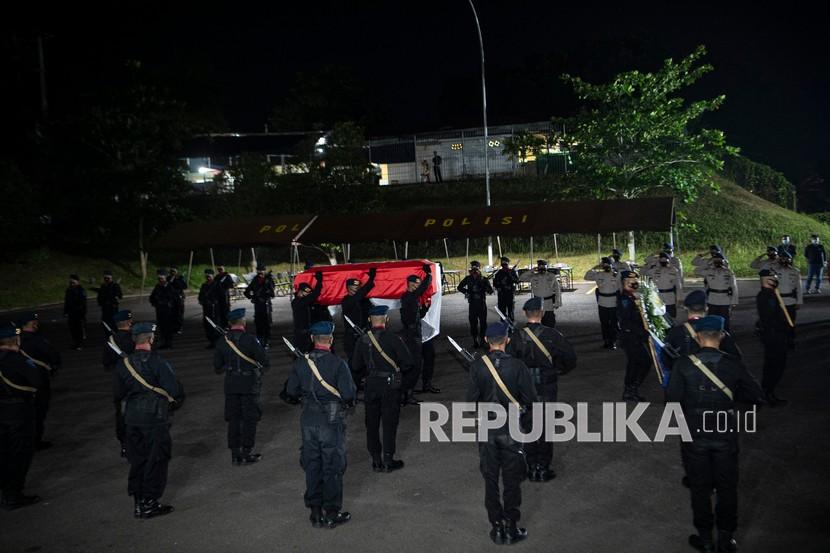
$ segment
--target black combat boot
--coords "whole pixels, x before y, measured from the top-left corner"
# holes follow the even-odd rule
[[[537,473],[539,482],[547,482],[555,478],[556,474],[549,466],[537,465]]]
[[[120,449],[120,455],[122,458],[126,458],[127,456],[127,451],[125,446],[122,442]]]
[[[142,511],[142,507],[141,500],[137,495],[134,495],[134,518],[141,518]]]
[[[505,531],[504,524],[500,521],[492,524],[492,527],[490,531],[490,538],[495,544],[502,545],[505,543]]]
[[[528,469],[527,476],[528,480],[532,482],[539,482],[538,465],[534,464],[535,465],[528,465]]]
[[[252,448],[243,448],[242,453],[243,453],[242,458],[242,462],[245,464],[252,464],[257,462],[261,460],[262,456],[260,453],[252,453]]]
[[[160,504],[156,499],[143,499],[141,503],[141,511],[140,518],[144,519],[148,519],[169,514],[174,510],[173,506]]]
[[[20,492],[15,493],[4,493],[0,502],[4,510],[13,510],[28,506],[39,502],[41,498],[36,495],[27,496]]]
[[[434,386],[433,386],[431,381],[428,381],[423,383],[422,392],[425,393],[436,393],[434,394],[440,393],[440,389]]]
[[[325,521],[328,528],[332,529],[339,525],[347,523],[351,520],[351,514],[347,512],[340,511],[336,509],[327,509],[326,514]]]
[[[232,449],[232,465],[237,466],[241,466],[243,463],[243,455],[241,449]]]
[[[325,518],[322,513],[322,510],[320,506],[312,506],[311,511],[310,520],[314,528],[323,528],[326,524]]]
[[[690,489],[690,481],[688,476],[683,476],[681,480],[681,482],[682,486],[688,489]]]
[[[716,553],[710,532],[701,532],[703,533],[690,535],[688,541],[689,545],[690,545],[702,553]]]
[[[404,466],[404,462],[401,460],[395,460],[392,455],[384,455],[383,466],[385,472],[392,472],[396,470],[402,469]]]
[[[384,465],[380,456],[381,455],[373,455],[372,466],[372,470],[375,472],[384,472]]]
[[[622,401],[638,401],[634,387],[626,385],[622,397]]]
[[[504,544],[511,545],[520,542],[527,538],[528,534],[527,530],[524,528],[517,527],[516,522],[511,520],[505,520],[505,537]]]
[[[733,553],[738,551],[738,545],[731,532],[727,531],[718,531],[717,553]]]
[[[766,393],[766,400],[769,406],[774,408],[775,407],[779,407],[784,406],[788,404],[788,400],[781,398],[777,397],[771,390]]]

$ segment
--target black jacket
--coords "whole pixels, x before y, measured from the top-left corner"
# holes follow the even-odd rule
[[[270,303],[271,299],[275,297],[275,284],[270,274],[263,277],[256,276],[249,284],[245,290],[244,294],[246,298],[250,300],[255,304],[265,304]]]
[[[269,369],[269,359],[267,354],[257,338],[240,330],[230,330],[227,335],[216,341],[216,347],[214,355],[214,368],[217,374],[225,373],[225,394],[255,394],[261,391],[261,375]],[[228,340],[235,344],[244,355],[260,363],[261,369],[241,358],[228,344]]]
[[[0,350],[0,371],[4,378],[19,386],[25,386],[40,389],[44,387],[45,383],[41,372],[32,361],[26,358],[19,352]],[[35,413],[35,394],[27,391],[22,391],[10,386],[0,379],[0,420],[7,421],[33,420]]]
[[[341,398],[339,399],[325,388],[317,379],[305,358],[299,358],[294,361],[292,371],[286,384],[285,391],[287,396],[296,400],[301,400],[303,404],[303,419],[307,421],[312,420],[317,421],[326,420],[326,405],[333,403],[350,403],[355,400],[356,388],[351,375],[351,371],[345,361],[325,350],[313,349],[308,356],[313,360],[322,378],[339,392]]]
[[[387,373],[395,373],[395,368],[391,366],[373,346],[368,335],[361,336],[356,346],[351,362],[352,369],[356,378],[365,378],[380,372],[384,379]],[[414,368],[414,362],[410,352],[400,337],[387,329],[374,329],[369,331],[373,333],[383,351],[395,362],[402,373],[406,373]]]
[[[114,375],[114,401],[126,401],[124,412],[124,420],[127,425],[144,427],[169,424],[171,412],[173,408],[165,397],[147,388],[132,376],[122,358],[118,363]],[[163,389],[179,404],[184,401],[184,391],[171,366],[158,353],[139,350],[128,356],[130,362],[135,371],[151,386]]]
[[[304,297],[295,296],[291,303],[292,312],[295,332],[299,332],[308,331],[312,323],[311,308],[320,295],[322,288],[322,279],[318,279],[311,293]]]
[[[166,285],[158,284],[154,287],[149,299],[152,306],[156,309],[158,317],[168,316],[173,313],[174,308],[180,300],[178,291],[169,282]]]
[[[117,308],[119,304],[119,300],[123,298],[122,290],[119,284],[115,282],[112,282],[108,284],[104,284],[98,289],[97,300],[98,305],[102,307],[107,306],[114,308]]]
[[[79,285],[80,286],[72,286],[68,287],[65,293],[64,310],[64,314],[72,318],[85,318],[87,313],[87,297],[86,292],[83,287]]]
[[[823,244],[811,244],[807,245],[805,249],[804,254],[808,264],[815,265],[823,265],[827,260],[827,254]]]
[[[134,353],[134,344],[130,330],[116,330],[114,335],[111,337],[120,350],[128,355]],[[113,351],[114,350],[105,344],[103,350],[102,363],[106,371],[113,371],[121,357]],[[106,338],[109,342],[110,337]]]
[[[736,402],[744,402],[758,404],[763,402],[764,394],[754,377],[738,359],[712,348],[703,348],[696,355],[705,366],[711,370],[724,385],[732,391],[734,399],[730,399],[687,357],[677,360],[671,373],[666,396],[668,402],[680,402],[687,424],[694,440],[714,440],[731,441],[736,439],[737,434],[735,410]],[[718,429],[716,412],[728,412],[728,424]]]
[[[39,332],[32,332],[22,331],[20,335],[21,347],[29,356],[50,366],[52,374],[60,369],[61,363],[61,356],[58,350]]]
[[[789,333],[790,328],[783,310],[780,305],[772,289],[762,288],[756,297],[756,304],[761,332],[766,337],[782,336]]]
[[[421,311],[420,298],[429,288],[431,284],[432,276],[429,272],[423,279],[421,284],[412,292],[406,291],[401,298],[401,305],[400,309],[401,321],[405,329],[413,330],[419,328],[422,314]]]
[[[547,348],[553,359],[553,363],[549,362],[546,356],[535,343],[523,328],[518,330],[512,335],[508,350],[511,355],[521,360],[530,368],[539,368],[545,382],[556,382],[558,374],[564,374],[574,369],[577,361],[576,352],[567,339],[557,330],[538,323],[530,323],[525,327],[530,329],[543,345]]]
[[[700,351],[700,347],[697,341],[693,338],[684,324],[677,324],[668,330],[666,334],[665,343],[673,348],[680,356],[676,359],[667,354],[667,350],[663,350],[662,357],[666,367],[671,369],[677,359],[688,356],[690,354],[695,354]],[[733,337],[727,331],[724,335],[721,341],[720,350],[740,360],[742,357],[742,352],[738,347]],[[688,321],[691,325],[694,318]]]
[[[617,300],[617,315],[620,328],[624,339],[640,341],[645,341],[648,335],[645,329],[639,307],[635,303],[634,298],[624,293],[620,293]]]
[[[500,351],[494,351],[486,354],[494,365],[501,379],[514,398],[519,402],[522,407],[529,407],[538,399],[529,369],[522,361]],[[481,402],[498,403],[509,410],[510,401],[501,390],[483,360],[479,358],[472,363],[470,369],[470,379],[466,396],[466,402]],[[506,423],[502,428],[490,431],[490,435],[508,433],[508,427]]]
[[[368,281],[356,291],[354,295],[346,295],[341,302],[341,309],[344,316],[344,328],[348,329],[352,328],[345,321],[345,316],[348,316],[354,324],[361,328],[367,328],[369,324],[368,321],[368,313],[371,303],[366,297],[369,292],[374,288],[374,273],[370,273]]]
[[[493,278],[493,288],[501,294],[514,292],[515,288],[519,281],[517,273],[514,269],[510,269],[500,268],[495,274]]]
[[[469,275],[460,282],[457,288],[459,292],[464,294],[469,303],[477,303],[486,302],[486,295],[493,294],[493,289],[488,279],[482,276],[476,277]]]

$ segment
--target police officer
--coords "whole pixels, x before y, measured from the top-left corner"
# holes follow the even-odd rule
[[[110,329],[114,329],[115,325],[113,315],[118,311],[119,301],[123,298],[123,294],[120,285],[113,281],[113,276],[110,270],[103,271],[103,282],[101,286],[98,290],[97,298],[97,302],[101,309],[101,320],[107,324]]]
[[[260,396],[262,384],[262,373],[269,369],[269,359],[265,350],[255,336],[245,333],[245,308],[237,308],[229,313],[230,330],[223,338],[217,341],[214,356],[214,368],[217,374],[225,374],[224,388],[225,396],[225,419],[228,423],[227,441],[232,454],[232,464],[236,466],[255,463],[260,460],[261,454],[252,452],[254,448],[257,424],[261,418],[262,410]]]
[[[723,255],[723,250],[719,245],[715,244],[709,246],[708,252],[704,252],[698,253],[696,257],[692,259],[692,264],[696,269],[701,268],[709,268],[713,266],[714,260],[717,254]]]
[[[315,276],[316,282],[313,289],[308,283],[303,282],[298,285],[295,295],[291,302],[294,328],[294,345],[301,352],[306,353],[310,351],[312,347],[311,339],[309,330],[312,323],[311,314],[311,308],[319,296],[322,290],[323,280],[323,271],[316,271]]]
[[[499,428],[488,430],[487,442],[479,442],[480,469],[485,480],[485,505],[491,525],[490,537],[496,544],[513,544],[527,538],[527,530],[516,526],[520,519],[521,491],[520,485],[527,475],[527,464],[521,444],[513,440],[506,423]],[[510,342],[507,325],[499,321],[488,326],[485,337],[489,346],[489,352],[474,361],[470,368],[470,380],[466,396],[468,402],[499,404],[507,410],[512,405],[521,409],[529,407],[537,398],[530,372],[524,362],[506,353],[505,349]],[[502,495],[499,491],[499,475],[504,487]]]
[[[222,328],[228,328],[228,314],[230,310],[231,300],[230,295],[230,291],[235,285],[232,276],[226,272],[224,266],[219,265],[216,269],[215,282],[217,288],[216,295],[218,299],[217,307],[218,325]]]
[[[820,236],[814,233],[811,237],[811,243],[805,247],[804,255],[808,265],[808,273],[805,285],[804,293],[809,294],[813,293],[810,288],[813,279],[815,276],[815,284],[814,293],[821,294],[821,283],[823,270],[827,265],[827,253],[824,247],[820,242]]]
[[[704,283],[708,301],[708,314],[722,316],[725,321],[725,327],[728,331],[732,308],[738,306],[739,296],[738,285],[735,275],[729,267],[728,262],[720,252],[714,252],[711,256],[711,264],[707,266],[696,266],[695,274],[704,278]]]
[[[621,259],[622,255],[619,249],[614,248],[611,252],[610,257],[612,261],[612,267],[619,275],[622,271],[629,270],[633,270],[631,264]]]
[[[371,328],[358,340],[352,361],[352,368],[357,379],[366,378],[365,393],[367,447],[372,457],[372,467],[375,472],[390,472],[404,467],[404,461],[394,459],[396,448],[396,436],[400,413],[403,382],[407,375],[415,369],[411,354],[400,337],[387,330],[388,319],[386,306],[374,306],[369,310]],[[378,434],[382,425],[382,440]]]
[[[791,235],[786,234],[781,237],[781,242],[778,247],[779,252],[786,252],[790,254],[790,257],[794,259],[796,252],[796,248],[794,244],[792,244]]]
[[[624,383],[623,401],[645,401],[643,397],[639,395],[639,388],[648,373],[652,363],[648,346],[649,335],[646,329],[639,303],[639,297],[637,292],[639,288],[639,275],[633,271],[622,271],[620,275],[622,283],[622,288],[618,300],[617,308],[618,320],[621,333],[621,343],[626,355],[627,360]]]
[[[531,294],[542,299],[544,311],[544,317],[541,324],[553,328],[556,324],[556,318],[554,310],[562,306],[561,287],[558,278],[553,272],[549,272],[547,266],[547,261],[541,259],[537,261],[537,268],[533,271],[527,271],[518,277],[520,282],[529,282],[531,286]]]
[[[120,310],[114,314],[113,318],[116,326],[113,335],[108,336],[107,341],[113,343],[124,353],[128,355],[134,352],[134,344],[131,330],[132,324],[132,313],[128,310]],[[126,457],[125,427],[121,401],[114,402],[116,430],[116,437],[120,444],[121,450],[121,457]],[[111,347],[104,345],[102,361],[106,372],[114,372],[120,358]]]
[[[738,420],[735,401],[745,401],[757,404],[763,402],[762,392],[754,378],[740,361],[718,350],[725,322],[722,317],[710,315],[694,321],[694,328],[700,343],[700,351],[677,361],[671,374],[667,391],[667,402],[680,402],[693,441],[681,443],[690,485],[693,522],[698,533],[689,537],[689,543],[700,551],[714,553],[713,528],[718,527],[717,552],[737,551],[737,544],[733,537],[737,525],[738,443]],[[716,495],[716,512],[713,517],[711,498]]]
[[[21,329],[20,338],[20,352],[26,357],[31,359],[41,373],[41,385],[35,398],[36,414],[36,449],[41,450],[51,447],[52,443],[43,439],[45,424],[45,419],[50,406],[51,398],[51,379],[61,367],[61,356],[57,350],[39,331],[39,322],[37,313],[29,312],[20,317],[17,322],[17,326]]]
[[[368,323],[369,311],[372,305],[366,295],[374,288],[377,269],[373,267],[368,270],[368,280],[361,287],[361,281],[356,278],[346,279],[346,294],[341,301],[341,308],[343,316],[344,340],[344,348],[348,360],[352,360],[356,342],[359,336],[358,332],[345,321],[346,316],[361,329],[365,329]]]
[[[39,388],[43,385],[43,377],[33,362],[20,353],[20,330],[13,323],[0,323],[0,468],[0,488],[2,495],[0,506],[7,510],[12,510],[30,505],[39,501],[40,497],[36,495],[25,495],[23,491],[26,477],[34,453],[35,439],[35,419],[36,415],[35,398]]]
[[[537,396],[542,402],[557,402],[558,376],[569,372],[575,368],[577,359],[575,351],[566,338],[557,330],[544,326],[541,322],[543,315],[541,298],[533,297],[525,302],[523,308],[528,324],[513,334],[509,349],[510,353],[518,359],[522,360],[529,369],[532,376]],[[553,443],[545,440],[543,427],[542,436],[535,442],[525,444],[528,469],[528,478],[534,482],[546,482],[557,476],[550,466],[553,458]]]
[[[681,259],[675,256],[672,244],[668,243],[664,243],[662,250],[646,258],[645,262],[645,266],[648,270],[655,266],[659,265],[660,254],[665,253],[669,259],[669,264],[677,269],[679,280],[680,278],[681,284],[683,280],[683,268]]]
[[[775,270],[778,266],[778,249],[774,246],[768,246],[765,254],[761,254],[750,263],[750,268],[759,271],[766,269],[770,269]]]
[[[425,274],[423,278],[416,274],[408,275],[407,280],[407,290],[401,297],[400,317],[403,328],[401,334],[413,360],[414,368],[403,382],[403,388],[408,402],[412,402],[412,391],[421,375],[424,363],[424,348],[428,349],[426,354],[430,355],[430,350],[434,347],[431,340],[425,343],[423,341],[421,319],[427,311],[421,307],[421,298],[430,288],[432,281],[432,266],[426,263],[422,266],[422,270]]]
[[[173,511],[173,507],[159,503],[167,483],[168,466],[171,456],[172,443],[170,429],[172,411],[184,402],[184,391],[169,363],[163,359],[159,353],[152,351],[155,327],[152,323],[136,323],[131,330],[135,344],[135,352],[118,361],[114,375],[114,401],[126,401],[124,411],[127,457],[130,464],[128,483],[128,492],[134,499],[134,517],[139,518],[150,518],[168,514]],[[165,280],[163,271],[159,280]]]
[[[501,257],[501,267],[495,274],[493,278],[493,286],[497,292],[498,306],[499,310],[506,315],[509,320],[514,321],[514,296],[516,287],[519,282],[518,276],[514,268],[509,267],[510,259],[506,257]]]
[[[781,301],[776,293],[779,283],[777,275],[769,269],[760,271],[761,289],[756,297],[756,305],[758,313],[761,338],[764,349],[764,358],[762,384],[770,408],[788,404],[787,400],[778,397],[775,393],[776,388],[786,368],[788,349],[787,340],[790,335],[792,328],[787,317],[788,311],[781,305]]]
[[[269,345],[272,320],[272,300],[275,296],[275,285],[271,273],[266,273],[266,266],[262,264],[258,264],[256,268],[257,274],[245,290],[244,295],[254,304],[254,321],[256,329],[256,335],[261,345],[267,349]]]
[[[166,272],[162,269],[158,269],[157,274],[158,280],[149,298],[149,301],[156,311],[156,319],[160,336],[160,343],[157,349],[166,349],[172,347],[172,342],[173,336],[176,331],[178,312],[179,292],[170,282],[167,278]]]
[[[346,411],[354,405],[356,390],[349,367],[343,360],[331,353],[334,325],[329,322],[317,322],[310,329],[314,346],[311,352],[296,360],[286,386],[287,397],[293,402],[302,400],[303,408],[301,419],[302,444],[300,461],[306,475],[305,505],[311,510],[310,520],[314,528],[324,527],[333,528],[350,520],[350,513],[341,511],[343,500],[343,478],[346,468]]]
[[[472,266],[470,270],[470,274],[461,281],[457,287],[458,291],[464,295],[468,302],[468,312],[470,331],[474,341],[474,347],[484,347],[484,335],[487,325],[487,312],[486,295],[493,294],[493,289],[488,279],[482,277],[480,267]]]
[[[185,291],[187,288],[187,283],[183,277],[178,272],[177,267],[173,266],[169,268],[169,273],[166,277],[171,286],[176,292],[175,298],[176,302],[174,312],[174,327],[176,333],[181,333],[183,328],[183,319],[185,303]]]
[[[677,317],[677,303],[682,294],[682,280],[676,267],[671,265],[669,255],[665,252],[661,252],[658,257],[658,261],[657,265],[647,267],[643,274],[650,277],[658,289],[659,296],[666,307],[666,313],[674,319]]]
[[[609,349],[616,349],[616,342],[618,326],[617,315],[617,299],[620,288],[620,282],[617,271],[613,269],[611,258],[603,257],[600,264],[588,271],[585,275],[584,280],[592,280],[596,282],[596,296],[603,340],[603,347]]]
[[[216,341],[220,335],[208,321],[208,318],[218,324],[220,324],[219,305],[223,300],[224,292],[219,286],[214,277],[214,271],[209,268],[205,270],[205,282],[201,285],[198,297],[198,303],[202,306],[203,315],[202,319],[205,336],[208,341],[206,349],[210,349],[214,347]]]
[[[803,291],[801,283],[801,273],[793,264],[792,256],[786,251],[779,252],[779,261],[778,266],[774,269],[778,277],[778,290],[791,319],[795,324],[798,311],[803,303]],[[794,327],[791,327],[787,341],[790,348],[794,348],[795,331]]]
[[[85,289],[81,286],[78,274],[71,274],[69,278],[69,286],[65,292],[64,309],[64,315],[67,317],[68,325],[73,342],[73,349],[80,351],[86,336],[85,330],[87,309],[87,297]]]

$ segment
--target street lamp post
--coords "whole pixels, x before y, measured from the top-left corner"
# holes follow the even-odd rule
[[[487,119],[487,106],[485,76],[485,62],[483,40],[478,16],[472,0],[468,0],[474,15],[479,41],[481,60],[481,74],[482,88],[483,110],[484,142],[484,160],[485,174],[486,196],[486,206],[490,207],[491,203],[490,188],[489,159],[489,141]],[[488,238],[488,265],[493,268],[493,245],[492,236]]]

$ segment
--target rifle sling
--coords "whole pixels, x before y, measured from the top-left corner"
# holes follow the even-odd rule
[[[226,334],[224,338],[226,342],[233,352],[235,353],[242,359],[248,363],[260,368],[262,366],[257,361],[246,355],[240,350],[233,341],[229,339]]]
[[[692,354],[688,357],[696,367],[717,387],[731,400],[734,400],[733,393],[696,355]]]
[[[161,388],[150,385],[135,369],[131,363],[128,357],[124,356],[123,359],[125,365],[132,376],[137,381],[143,386],[152,391],[166,398],[169,403],[174,403],[175,399],[165,390]]]
[[[342,399],[341,395],[337,389],[333,386],[324,380],[317,367],[315,362],[311,358],[307,353],[305,356],[304,356],[312,372],[315,376],[320,384],[328,391],[334,395],[339,399]]]
[[[395,372],[400,372],[400,368],[398,366],[391,358],[381,347],[377,340],[372,331],[368,331],[367,334],[373,346],[376,350],[387,363],[395,369]]]
[[[481,358],[487,367],[496,383],[507,398],[519,408],[521,409],[521,406],[505,385],[492,362],[487,355],[481,356]]]
[[[551,365],[553,365],[553,358],[551,354],[544,344],[540,341],[538,337],[527,327],[523,329],[545,356]]]
[[[38,366],[50,372],[53,370],[51,366],[46,363],[32,357],[22,349],[19,349],[20,353],[25,357],[30,360]]]

